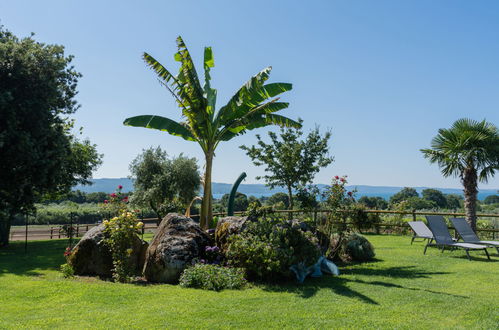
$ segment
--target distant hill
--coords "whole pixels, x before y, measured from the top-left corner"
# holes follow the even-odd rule
[[[77,185],[72,190],[80,190],[84,192],[103,192],[110,193],[115,191],[118,185],[122,185],[124,192],[133,191],[133,180],[126,178],[103,178],[90,180],[94,183],[91,185]],[[379,196],[388,199],[404,187],[379,186],[357,185],[348,186],[349,190],[357,188],[357,197],[366,196]],[[286,189],[282,188],[270,189],[263,184],[240,184],[238,191],[247,195],[253,195],[257,197],[265,196],[269,196],[278,192],[286,192]],[[214,198],[219,198],[224,194],[229,193],[233,184],[221,183],[212,183]],[[478,198],[481,200],[490,195],[498,194],[498,189],[484,189],[479,191]],[[462,189],[440,188],[433,188],[439,190],[446,194],[455,194],[462,195]],[[428,187],[414,187],[420,194],[422,190],[430,188]],[[319,188],[322,190],[328,185],[318,184]]]

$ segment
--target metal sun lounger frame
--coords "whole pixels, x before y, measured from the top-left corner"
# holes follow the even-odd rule
[[[484,241],[479,238],[468,223],[464,218],[449,218],[458,233],[465,243],[470,243],[486,245],[490,247],[495,247],[499,254],[499,241]]]
[[[426,216],[428,223],[430,229],[434,237],[435,243],[428,242],[424,250],[425,255],[428,246],[435,246],[441,249],[442,254],[446,247],[450,247],[452,250],[458,248],[464,249],[469,260],[471,261],[471,258],[469,254],[469,250],[484,250],[484,251],[489,261],[490,257],[487,250],[487,246],[483,245],[467,243],[462,243],[454,242],[445,222],[443,216]]]

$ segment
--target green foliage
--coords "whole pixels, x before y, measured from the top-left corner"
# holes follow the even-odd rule
[[[311,232],[304,232],[298,228],[294,228],[288,223],[276,220],[268,219],[261,219],[258,221],[250,222],[242,232],[230,238],[226,256],[230,264],[245,269],[249,278],[264,281],[279,281],[290,277],[291,273],[289,269],[292,265],[302,262],[307,266],[314,264],[320,255],[320,251],[317,244],[317,240]]]
[[[244,194],[236,191],[236,195],[234,201],[234,211],[244,211],[248,208],[249,202],[248,197]],[[229,199],[229,194],[224,194],[221,199],[220,202],[221,206],[221,210],[222,212],[227,210],[227,207]]]
[[[184,270],[179,281],[180,286],[185,287],[199,288],[199,289],[219,291],[226,289],[242,289],[248,284],[244,277],[244,271],[239,268],[233,268],[210,264],[203,264],[199,263]]]
[[[413,188],[408,187],[404,187],[403,189],[392,196],[391,196],[390,200],[390,204],[394,204],[399,203],[408,199],[412,197],[419,197],[419,195],[415,189]]]
[[[461,209],[463,206],[463,198],[461,195],[451,194],[447,194],[445,195],[447,208],[453,210]]]
[[[279,192],[272,195],[266,200],[265,204],[269,206],[274,206],[278,204],[281,204],[285,207],[282,209],[289,209],[289,197],[286,193],[280,192]]]
[[[145,115],[128,118],[124,121],[124,125],[161,130],[189,141],[194,141],[198,143],[204,152],[206,162],[204,180],[203,199],[201,209],[201,227],[206,228],[212,219],[212,181],[211,177],[214,153],[220,142],[229,140],[250,130],[271,125],[277,125],[287,127],[298,127],[302,124],[274,113],[289,107],[287,102],[278,102],[277,95],[292,89],[292,85],[287,83],[275,83],[265,84],[270,75],[271,67],[267,67],[253,77],[239,89],[226,105],[215,111],[217,91],[211,87],[211,77],[210,72],[214,65],[214,59],[211,47],[206,47],[204,53],[204,85],[202,86],[190,54],[180,35],[177,39],[178,52],[174,56],[175,60],[180,63],[179,72],[176,76],[169,72],[165,67],[149,54],[144,53],[143,58],[149,67],[154,70],[162,83],[173,96],[181,110],[184,121],[178,122],[164,117],[153,115]]]
[[[316,185],[309,185],[307,186],[303,186],[299,188],[296,194],[296,201],[297,199],[299,209],[306,210],[314,210],[319,208],[320,204],[317,197],[321,195],[319,189]]]
[[[422,210],[426,209],[427,210],[436,208],[437,204],[433,201],[428,200],[418,197],[410,197],[403,201],[407,204],[406,205],[407,209],[414,210]]]
[[[494,204],[499,203],[499,195],[490,195],[486,197],[483,202],[485,204]]]
[[[424,156],[432,163],[437,163],[441,169],[442,174],[446,177],[452,176],[460,178],[464,188],[466,218],[474,230],[476,226],[476,213],[477,205],[478,181],[487,183],[488,179],[493,177],[499,168],[499,129],[491,123],[484,121],[477,121],[470,119],[464,118],[455,121],[450,129],[440,129],[437,135],[433,138],[430,149],[420,149]]]
[[[61,271],[64,278],[70,278],[74,277],[74,270],[72,266],[66,263],[61,265],[60,270]]]
[[[23,39],[18,38],[0,26],[0,151],[1,158],[0,169],[0,241],[0,247],[8,244],[9,232],[12,219],[16,213],[34,211],[34,204],[45,194],[59,194],[68,192],[73,185],[80,183],[87,183],[93,171],[101,162],[101,158],[96,149],[88,140],[81,141],[70,134],[74,122],[67,118],[79,108],[75,100],[77,81],[82,76],[71,67],[72,56],[65,56],[63,47],[58,45],[48,45],[37,42],[31,36]]]
[[[328,142],[331,135],[331,131],[327,131],[322,137],[317,127],[313,130],[302,140],[303,133],[301,126],[303,121],[299,119],[300,127],[295,127],[281,128],[279,136],[273,132],[268,132],[271,142],[267,143],[262,140],[260,135],[256,135],[258,141],[256,145],[250,147],[244,146],[239,147],[246,152],[256,166],[265,166],[265,175],[256,179],[264,179],[266,183],[270,188],[281,187],[286,187],[288,191],[289,209],[294,207],[292,190],[311,183],[315,175],[322,168],[327,166],[333,162],[333,158],[328,156]]]
[[[128,212],[126,206],[126,201],[121,200],[118,194],[112,194],[107,207],[117,213],[117,216],[103,222],[105,227],[104,232],[105,235],[104,242],[110,249],[113,261],[113,278],[119,282],[129,282],[133,279],[134,271],[133,267],[129,261],[133,252],[133,243],[140,233],[143,226],[143,222],[138,222],[136,214],[132,212]]]
[[[349,218],[355,228],[360,232],[363,230],[372,228],[376,225],[382,222],[381,217],[377,214],[369,213],[365,212],[365,207],[361,204],[355,204],[352,208],[350,212]]]
[[[145,150],[133,160],[130,166],[130,170],[131,174],[134,179],[134,193],[130,201],[136,206],[144,208],[148,207],[152,208],[160,220],[168,213],[173,212],[182,212],[187,207],[198,191],[201,181],[196,159],[184,157],[182,154],[175,158],[169,159],[164,151],[159,147]]]
[[[439,190],[435,189],[424,189],[422,192],[422,198],[428,201],[434,202],[435,205],[440,208],[446,208],[447,206],[447,201],[444,194]]]
[[[364,236],[354,233],[349,236],[346,240],[345,249],[345,253],[351,260],[356,261],[368,261],[372,260],[375,256],[374,247]]]
[[[388,208],[388,202],[384,199],[381,197],[375,197],[363,196],[358,199],[358,203],[363,205],[365,206],[369,209],[374,209],[383,210]]]

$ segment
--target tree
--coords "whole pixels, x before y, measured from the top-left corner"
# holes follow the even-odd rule
[[[410,197],[405,200],[407,209],[414,210],[420,210],[425,209],[427,210],[432,209],[436,207],[436,203],[433,201],[428,200],[418,197]]]
[[[440,190],[434,189],[424,189],[422,192],[422,198],[428,201],[430,201],[434,202],[437,207],[442,208],[446,208],[447,206],[447,201],[444,195]]]
[[[499,203],[499,195],[490,195],[486,197],[483,202],[485,203],[483,204],[494,204]]]
[[[175,158],[169,159],[165,151],[159,147],[146,149],[131,162],[130,166],[131,178],[134,178],[134,193],[131,198],[131,202],[139,207],[150,208],[155,212],[160,221],[168,212],[179,211],[183,208],[185,209],[196,195],[199,189],[201,182],[199,171],[196,158],[185,158],[182,154]]]
[[[215,111],[215,107],[217,91],[211,87],[210,69],[215,66],[211,47],[205,47],[204,52],[204,74],[205,82],[202,88],[190,54],[181,37],[177,37],[178,52],[174,56],[175,60],[181,63],[178,75],[174,76],[160,63],[148,53],[143,53],[143,59],[157,74],[161,82],[173,96],[181,110],[184,121],[178,122],[168,118],[154,115],[144,115],[125,119],[124,124],[129,126],[142,127],[161,130],[189,141],[197,142],[201,147],[205,156],[205,162],[204,189],[201,210],[201,227],[207,228],[212,219],[212,165],[215,151],[220,142],[227,141],[250,130],[271,125],[277,125],[287,127],[299,127],[300,123],[274,113],[289,107],[287,102],[280,102],[276,96],[292,89],[292,85],[288,83],[273,83],[265,84],[270,75],[271,67],[267,67],[253,77],[236,92],[226,105]]]
[[[404,187],[403,189],[392,196],[391,196],[390,200],[390,204],[395,204],[408,199],[412,197],[419,197],[419,195],[415,189],[413,188],[408,187]]]
[[[447,194],[445,195],[447,207],[448,209],[452,209],[454,210],[459,209],[462,207],[462,203],[463,199],[461,195],[453,194]]]
[[[281,192],[279,192],[272,195],[266,200],[266,204],[270,206],[272,206],[281,203],[284,205],[285,209],[289,209],[289,199],[288,194]]]
[[[249,204],[249,200],[247,196],[247,195],[244,194],[239,192],[236,192],[236,194],[234,202],[234,211],[245,211],[247,208]],[[229,194],[224,194],[221,199],[220,203],[222,207],[222,212],[226,212],[229,199]]]
[[[72,56],[65,56],[63,47],[58,45],[48,45],[35,41],[32,36],[20,39],[0,26],[0,207],[0,247],[8,244],[11,222],[16,213],[34,212],[34,203],[40,200],[45,195],[58,195],[68,193],[71,187],[77,184],[87,184],[92,172],[100,165],[102,155],[98,154],[95,146],[87,140],[80,141],[70,133],[75,123],[67,118],[79,108],[75,100],[77,81],[82,76],[71,67]]]
[[[258,176],[257,179],[264,179],[266,183],[271,189],[279,186],[287,188],[289,205],[290,210],[294,208],[293,195],[293,190],[311,183],[315,175],[322,167],[326,167],[333,162],[333,158],[328,155],[328,141],[331,135],[329,130],[322,137],[317,127],[309,133],[305,139],[301,139],[303,135],[301,125],[303,121],[299,119],[300,127],[281,128],[279,137],[275,132],[268,132],[271,141],[268,145],[257,134],[258,145],[249,147],[243,145],[241,147],[251,159],[256,166],[260,166],[264,165],[266,174],[263,176]]]
[[[465,199],[464,204],[467,221],[474,230],[476,229],[476,210],[477,204],[478,182],[487,182],[489,178],[493,177],[495,173],[499,168],[499,129],[491,123],[464,118],[456,121],[450,129],[440,129],[437,136],[433,138],[430,149],[422,149],[421,151],[425,157],[432,163],[437,163],[441,169],[442,174],[446,177],[452,176],[456,177],[459,176],[464,189],[464,195]]]
[[[381,197],[375,197],[363,196],[359,198],[358,203],[365,205],[367,208],[372,209],[376,209],[383,210],[387,208],[388,204],[386,200]]]

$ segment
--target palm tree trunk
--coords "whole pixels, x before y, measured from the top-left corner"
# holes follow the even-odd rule
[[[465,197],[464,204],[465,212],[467,221],[470,225],[473,230],[476,231],[476,206],[478,189],[477,188],[477,174],[475,168],[469,168],[465,169],[461,180],[464,188],[463,192]]]
[[[206,164],[204,180],[204,190],[202,204],[201,206],[200,223],[201,228],[208,229],[211,223],[213,215],[212,210],[212,181],[211,177],[212,173],[213,151],[212,153],[211,151],[206,153],[205,157],[206,159]]]

